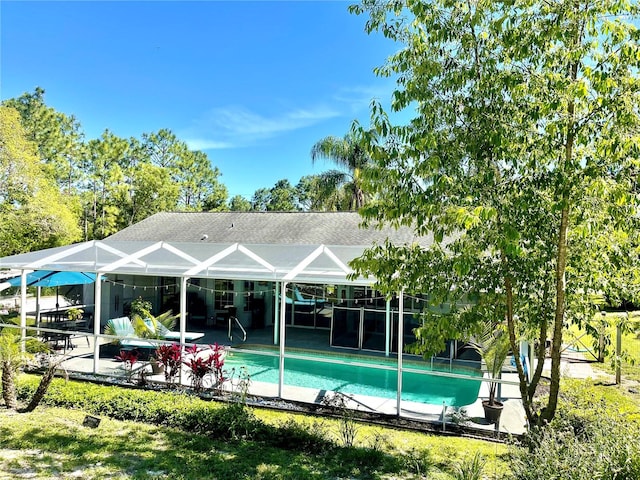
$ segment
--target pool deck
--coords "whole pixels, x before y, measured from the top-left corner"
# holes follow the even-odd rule
[[[526,431],[526,418],[517,385],[505,384],[500,387],[499,395],[504,407],[499,425],[489,424],[484,418],[482,400],[488,397],[488,385],[484,381],[480,388],[478,400],[470,405],[463,407],[467,419],[466,426],[487,432],[493,432],[502,436],[511,434],[520,435]],[[324,398],[332,393],[319,389],[284,385],[282,395],[278,397],[278,384],[251,381],[248,393],[252,396],[261,398],[267,402],[279,399],[312,404],[321,404]],[[443,422],[443,410],[445,420],[451,422],[450,415],[455,412],[456,408],[406,401],[402,400],[400,408],[400,418],[427,422],[447,428],[447,424]],[[69,358],[65,363],[66,370],[92,374],[93,362],[93,340],[90,336],[88,341],[82,337],[73,340],[74,348],[65,352]],[[362,412],[398,416],[397,400],[363,395],[348,395],[348,406]],[[328,332],[322,332],[318,335],[309,335],[310,331],[287,329],[286,348],[308,348],[313,349],[321,347],[326,351],[331,350],[347,354],[352,351],[327,347]],[[563,359],[562,370],[563,375],[578,378],[596,377],[588,362],[573,355]],[[122,377],[124,373],[121,363],[108,358],[100,358],[100,374]],[[223,343],[220,332],[208,332],[201,341],[202,344]],[[254,342],[263,346],[269,345],[270,331],[264,331],[259,339],[257,335],[252,335]],[[513,373],[504,373],[502,379],[513,382],[517,381],[517,375]],[[163,376],[147,377],[151,380],[163,381]],[[545,373],[549,371],[549,358],[545,363]],[[182,379],[187,384],[186,371]],[[240,344],[240,348],[251,346]]]

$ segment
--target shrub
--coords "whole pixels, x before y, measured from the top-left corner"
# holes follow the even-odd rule
[[[290,419],[275,427],[269,426],[263,431],[263,435],[267,435],[269,439],[269,443],[276,447],[288,450],[295,450],[309,453],[313,453],[331,448],[335,446],[329,437],[326,427],[320,422],[314,422],[308,425],[301,424]]]
[[[254,414],[242,403],[230,403],[217,411],[213,422],[210,427],[212,430],[208,433],[216,436],[235,440],[244,439],[255,439],[264,428],[263,422],[256,418]]]
[[[606,480],[634,480],[640,478],[640,427],[631,409],[627,410],[628,405],[613,392],[604,395],[584,382],[567,382],[555,419],[549,425],[531,430],[521,445],[513,450],[511,464],[514,478],[518,480],[539,480],[556,478],[566,480],[591,480],[595,478]]]
[[[420,475],[426,476],[428,472],[434,468],[434,461],[430,451],[426,449],[411,449],[410,451],[402,455],[401,458],[405,468],[410,472]]]

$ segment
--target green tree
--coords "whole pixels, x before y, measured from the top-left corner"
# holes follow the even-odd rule
[[[287,179],[283,179],[276,182],[276,184],[271,189],[269,193],[269,201],[267,205],[267,211],[292,211],[297,210],[296,205],[296,193],[295,189]]]
[[[363,186],[362,174],[367,167],[370,161],[369,155],[354,139],[350,134],[342,138],[331,136],[326,137],[317,142],[312,148],[311,153],[312,163],[321,158],[328,159],[334,162],[340,168],[327,171],[319,174],[319,187],[318,192],[324,201],[335,195],[342,188],[351,192],[351,201],[349,206],[350,210],[358,210],[365,204],[366,196]]]
[[[235,195],[230,199],[229,204],[229,210],[234,211],[250,211],[252,207],[251,202],[245,198],[240,195]]]
[[[87,147],[87,173],[88,181],[84,195],[85,229],[87,238],[100,239],[112,234],[127,225],[123,202],[131,188],[131,180],[126,175],[132,161],[131,143],[127,140],[117,136],[106,129],[99,139],[89,141]]]
[[[198,151],[190,151],[186,143],[180,140],[169,129],[161,129],[157,133],[143,134],[142,146],[146,154],[146,158],[154,165],[167,169],[171,178],[179,187],[179,195],[178,206],[181,210],[194,211],[213,210],[222,208],[225,204],[228,195],[226,188],[218,182],[219,170],[212,167],[210,160],[204,152]]]
[[[267,211],[267,206],[269,201],[269,197],[270,191],[266,188],[260,188],[254,192],[254,194],[251,200],[251,210],[256,211]]]
[[[262,188],[255,191],[251,201],[251,210],[256,211],[297,211],[301,209],[298,206],[297,190],[290,183],[287,179],[283,179],[276,182],[276,183],[271,189]]]
[[[309,175],[301,178],[295,188],[300,208],[305,211],[334,211],[349,210],[352,197],[351,193],[346,190],[345,186],[335,188],[335,185],[327,185],[322,175]]]
[[[639,30],[625,19],[638,17],[638,5],[612,0],[561,0],[550,2],[530,0],[455,2],[366,2],[351,8],[355,13],[369,12],[367,31],[379,31],[405,46],[376,73],[399,78],[391,107],[397,112],[411,106],[418,114],[406,125],[393,125],[379,103],[373,102],[371,128],[354,125],[354,135],[374,161],[366,171],[366,187],[376,195],[376,201],[361,210],[367,221],[412,226],[418,235],[433,235],[433,247],[376,245],[353,264],[359,273],[375,275],[381,291],[429,292],[432,304],[450,304],[450,313],[423,312],[425,327],[418,329],[415,350],[427,355],[441,350],[447,338],[467,338],[488,320],[501,320],[506,324],[517,367],[524,406],[530,424],[545,423],[555,416],[560,382],[560,358],[564,324],[589,320],[597,307],[593,300],[599,296],[638,298],[638,195],[634,192],[639,164]],[[550,392],[540,411],[532,401],[539,384],[547,336],[552,338]],[[538,366],[528,381],[518,354],[520,336],[536,341]]]
[[[37,86],[33,93],[25,93],[17,98],[9,99],[3,102],[4,106],[13,108],[20,113],[21,121],[25,131],[26,139],[36,144],[38,157],[47,167],[46,173],[55,178],[59,186],[65,188],[68,194],[74,192],[78,182],[82,181],[83,155],[83,136],[79,123],[74,116],[69,116],[46,105],[44,99],[45,90]]]
[[[14,108],[0,107],[0,255],[3,256],[67,244],[79,239],[80,232],[78,226],[79,206],[73,197],[61,193],[54,180],[46,175],[38,159],[35,145],[28,141],[20,120],[20,115]]]
[[[170,173],[167,169],[147,163],[140,163],[130,174],[132,183],[131,188],[122,199],[125,213],[123,220],[127,223],[120,228],[131,225],[159,212],[175,210],[180,192],[179,186],[171,181]]]

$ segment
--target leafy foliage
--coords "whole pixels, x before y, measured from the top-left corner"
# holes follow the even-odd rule
[[[40,352],[46,352],[48,349],[47,345],[33,337],[22,338],[19,331],[8,327],[6,327],[0,330],[0,369],[2,376],[1,383],[2,395],[6,408],[13,409],[17,408],[17,398],[15,382],[16,377],[19,371],[32,359],[34,354]]]
[[[343,138],[329,136],[320,140],[312,147],[311,154],[312,161],[315,162],[322,158],[331,160],[337,165],[338,169],[329,170],[317,176],[317,185],[318,199],[321,203],[325,203],[333,197],[339,197],[342,188],[349,193],[349,203],[346,209],[357,210],[364,206],[366,198],[365,189],[365,184],[363,180],[363,173],[370,161],[367,151],[361,147],[353,136],[348,135]]]
[[[131,382],[133,369],[134,364],[138,362],[139,356],[139,352],[136,348],[132,350],[121,350],[118,355],[116,355],[115,359],[123,363],[127,372],[127,380]]]
[[[361,210],[367,224],[410,225],[418,236],[433,238],[432,246],[383,244],[372,247],[353,265],[358,275],[374,275],[378,289],[389,295],[403,290],[411,294],[429,292],[431,305],[422,314],[424,327],[416,332],[423,355],[439,352],[446,339],[469,337],[483,322],[500,319],[506,324],[520,380],[520,389],[530,425],[547,422],[554,417],[560,385],[560,356],[564,324],[590,319],[599,307],[596,297],[633,299],[640,294],[637,173],[640,166],[639,138],[640,64],[639,30],[626,20],[638,14],[638,4],[614,1],[565,1],[391,2],[364,1],[350,10],[368,14],[367,31],[378,31],[403,45],[376,73],[399,79],[391,104],[394,111],[413,108],[417,115],[405,125],[393,125],[378,101],[372,103],[370,128],[354,124],[352,134],[372,160],[364,175],[364,185],[375,199]],[[551,339],[551,382],[547,405],[538,410],[532,402],[541,375],[547,337]],[[519,354],[519,341],[523,336],[537,345],[538,367],[528,382]]]
[[[13,180],[3,185],[23,185],[18,189],[12,189],[12,195],[19,194],[27,200],[14,218],[8,215],[13,212],[9,209],[0,225],[7,233],[0,232],[0,240],[8,242],[13,238],[18,239],[6,251],[10,253],[34,250],[72,242],[79,239],[81,226],[86,239],[100,239],[158,212],[168,210],[203,211],[226,209],[227,190],[218,180],[221,172],[213,166],[205,153],[191,150],[168,129],[142,135],[141,139],[119,137],[107,130],[98,138],[85,141],[78,120],[45,105],[45,91],[38,87],[35,91],[2,102],[2,154],[22,171]],[[16,205],[4,193],[0,184],[0,211]],[[19,122],[20,130],[8,124]],[[0,179],[4,178],[7,171],[0,173]],[[12,173],[18,173],[16,167],[12,167]]]
[[[159,364],[164,365],[165,380],[170,384],[174,382],[178,374],[179,374],[182,363],[182,348],[179,344],[173,343],[171,344],[163,344],[158,346],[155,353],[155,357]]]
[[[557,416],[549,425],[533,429],[522,446],[512,450],[512,462],[513,478],[520,480],[539,480],[553,478],[572,480],[584,480],[596,478],[609,479],[633,479],[640,478],[640,445],[637,441],[640,436],[640,419],[637,406],[627,405],[614,394],[607,398],[591,386],[574,381],[563,390],[562,398]]]
[[[10,107],[0,106],[0,256],[8,255],[57,246],[73,242],[79,238],[80,231],[77,224],[77,206],[71,198],[62,194],[53,179],[38,160],[36,146],[27,140],[27,133],[21,124],[18,112]]]
[[[225,347],[216,343],[205,348],[195,344],[185,349],[186,357],[183,363],[189,370],[189,374],[193,387],[196,392],[202,391],[204,386],[203,383],[206,376],[210,374],[213,378],[213,386],[221,393],[223,384],[227,379],[224,369]]]
[[[508,335],[502,325],[497,325],[494,323],[487,323],[482,333],[471,340],[471,345],[478,351],[485,363],[491,379],[498,379],[500,378],[504,363],[510,351],[510,345]],[[496,392],[498,383],[489,381],[489,404],[494,406]]]

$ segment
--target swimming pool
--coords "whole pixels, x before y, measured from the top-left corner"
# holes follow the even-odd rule
[[[381,358],[372,359],[351,356],[323,355],[304,353],[287,354],[285,361],[284,384],[330,391],[395,399],[397,387],[397,363]],[[402,392],[402,400],[438,405],[457,406],[469,405],[477,400],[482,374],[478,369],[455,369],[446,371],[460,376],[454,378],[443,376],[444,370],[433,369],[425,362],[406,362],[403,367]],[[244,366],[253,381],[257,381],[277,384],[279,380],[279,357],[274,353],[263,352],[254,353],[231,351],[225,359],[225,369],[238,369]],[[477,376],[477,380],[462,377]]]

